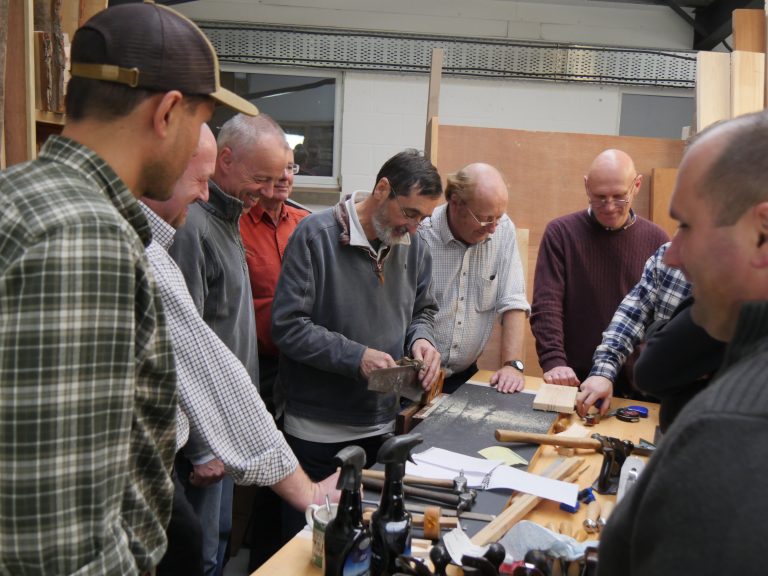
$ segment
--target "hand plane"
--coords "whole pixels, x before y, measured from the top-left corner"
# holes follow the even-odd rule
[[[379,369],[371,372],[368,381],[368,390],[385,393],[394,393],[399,397],[405,397],[414,402],[420,402],[424,391],[419,383],[418,376],[423,364],[421,361],[408,358],[403,358],[397,361],[398,367]]]

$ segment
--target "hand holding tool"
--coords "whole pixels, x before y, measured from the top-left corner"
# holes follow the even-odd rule
[[[418,375],[423,366],[422,362],[409,358],[404,358],[397,361],[398,367],[378,369],[371,372],[368,379],[368,390],[385,393],[394,393],[399,397],[405,397],[414,402],[420,402],[424,393],[418,379]]]

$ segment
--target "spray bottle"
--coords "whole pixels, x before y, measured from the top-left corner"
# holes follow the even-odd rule
[[[383,443],[377,454],[377,461],[385,465],[385,481],[379,508],[374,512],[371,519],[372,551],[371,569],[373,576],[388,576],[397,572],[395,561],[400,554],[411,556],[411,515],[405,508],[403,497],[403,480],[406,460],[411,460],[410,455],[411,449],[423,441],[421,434],[413,433],[391,438]]]
[[[336,460],[340,461],[341,471],[337,485],[341,493],[336,516],[327,524],[324,545],[325,563],[324,576],[367,576],[370,572],[371,550],[371,540],[369,531],[364,526],[362,520],[361,486],[362,470],[366,460],[366,453],[361,447],[352,445],[344,448],[336,454]]]

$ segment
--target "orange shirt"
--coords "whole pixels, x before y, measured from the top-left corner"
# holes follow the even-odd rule
[[[259,355],[278,356],[278,351],[272,340],[271,329],[271,310],[276,286],[280,272],[285,248],[289,238],[301,219],[308,215],[307,211],[284,204],[276,226],[270,216],[260,205],[256,205],[240,219],[240,232],[245,250],[255,312]]]

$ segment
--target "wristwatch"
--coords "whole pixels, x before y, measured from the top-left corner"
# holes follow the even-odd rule
[[[516,369],[522,373],[523,371],[524,373],[524,365],[522,361],[518,359],[514,359],[516,360],[510,360],[503,363],[503,366],[510,366]]]

